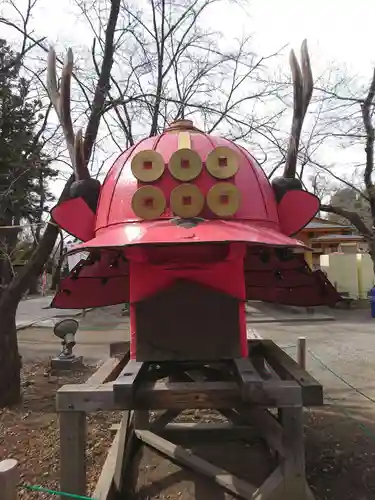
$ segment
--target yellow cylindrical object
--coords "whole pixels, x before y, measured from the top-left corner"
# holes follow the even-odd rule
[[[305,260],[308,265],[311,268],[309,269],[313,269],[313,253],[311,252],[306,252],[304,255]]]

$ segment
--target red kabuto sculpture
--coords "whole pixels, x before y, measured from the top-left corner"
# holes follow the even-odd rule
[[[83,241],[73,251],[89,251],[89,257],[79,263],[62,283],[51,305],[60,308],[87,308],[130,302],[132,356],[140,360],[229,358],[247,355],[245,300],[257,300],[304,306],[331,304],[340,298],[321,272],[312,272],[302,256],[306,248],[302,242],[293,238],[319,211],[319,199],[303,190],[301,183],[295,176],[298,146],[303,121],[312,93],[312,78],[306,41],[302,46],[302,71],[292,51],[291,62],[294,84],[294,110],[292,130],[284,175],[271,183],[253,156],[243,147],[225,138],[206,134],[187,119],[173,123],[161,135],[142,140],[119,156],[101,186],[98,181],[90,179],[87,168],[76,169],[76,180],[71,189],[72,198],[52,209],[52,217],[64,230]]]

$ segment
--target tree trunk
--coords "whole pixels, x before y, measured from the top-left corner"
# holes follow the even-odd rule
[[[53,273],[52,278],[52,280],[50,290],[53,291],[57,290],[61,277],[61,263],[59,262],[56,268]]]
[[[21,397],[20,371],[21,365],[17,342],[16,321],[15,321],[18,302],[11,305],[6,311],[2,310],[0,312],[1,321],[0,322],[0,407],[16,404],[20,401]]]
[[[28,291],[29,295],[36,295],[40,292],[39,291],[38,285],[39,275],[35,276],[33,276],[30,282],[30,283]]]
[[[16,318],[16,313],[18,305],[24,294],[28,289],[33,278],[41,274],[46,262],[54,247],[60,229],[55,224],[49,224],[40,240],[39,244],[27,263],[4,291],[0,298],[0,408],[19,401],[21,392],[20,385],[20,370],[21,366],[17,341]],[[74,179],[73,174],[66,184],[58,202],[64,201],[69,198],[69,188]]]
[[[369,253],[372,260],[373,266],[373,270],[375,275],[375,241],[373,240],[369,240],[371,241],[367,241],[369,250]]]
[[[52,276],[52,280],[50,290],[54,290],[53,291],[57,290],[60,281],[64,257],[64,251],[63,238],[62,234],[60,234],[61,238],[59,251],[59,255],[58,262],[56,268],[53,272]]]

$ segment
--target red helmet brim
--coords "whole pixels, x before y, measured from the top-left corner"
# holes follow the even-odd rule
[[[252,245],[263,245],[275,247],[288,247],[302,251],[310,249],[301,241],[287,236],[279,231],[275,223],[232,220],[220,220],[210,219],[199,223],[193,227],[184,227],[171,220],[146,221],[138,222],[117,224],[101,230],[97,231],[95,237],[74,247],[69,253],[86,250],[113,248],[120,248],[132,245],[188,244],[195,243],[217,243],[240,242]]]

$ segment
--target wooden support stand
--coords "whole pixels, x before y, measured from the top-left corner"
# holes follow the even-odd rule
[[[60,413],[61,451],[61,490],[70,493],[85,495],[85,414],[90,412],[119,410],[123,415],[93,496],[97,500],[113,500],[118,493],[125,493],[129,472],[136,449],[142,444],[152,448],[178,464],[205,476],[234,496],[249,500],[312,500],[313,496],[306,482],[302,415],[303,406],[323,405],[323,387],[271,340],[249,340],[249,358],[211,362],[136,362],[130,359],[126,343],[110,347],[114,357],[108,360],[85,384],[64,386],[57,392],[57,409]],[[226,441],[255,435],[261,436],[278,458],[277,465],[263,484],[254,485],[201,458],[183,447],[183,443],[209,440]],[[179,413],[188,409],[217,409],[228,421],[224,423],[172,423]],[[162,414],[152,419],[149,410],[165,410]],[[278,409],[278,417],[274,415],[273,409]]]

